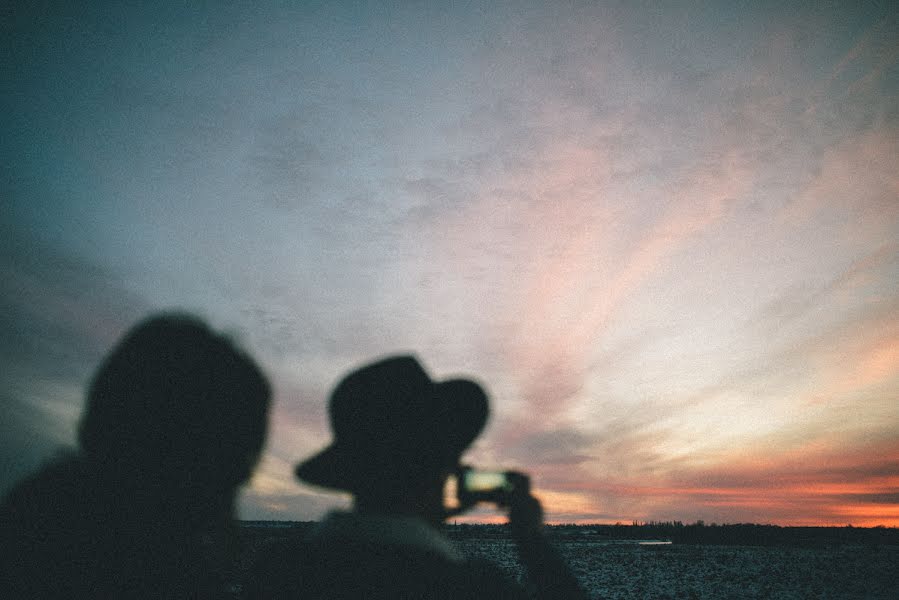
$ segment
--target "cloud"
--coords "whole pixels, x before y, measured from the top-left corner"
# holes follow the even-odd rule
[[[0,484],[3,489],[63,448],[74,446],[75,423],[80,412],[87,380],[104,354],[124,330],[145,313],[148,307],[140,298],[126,291],[115,273],[44,244],[7,223],[0,234],[0,357],[4,365],[0,380],[6,392],[0,401],[3,416],[2,455],[8,464]]]
[[[895,384],[896,366],[890,362],[899,334],[899,321],[895,320],[896,301],[887,301],[871,307],[866,311],[823,329],[820,334],[807,338],[780,356],[786,364],[804,363],[808,378],[805,399],[822,398],[836,405],[853,404],[853,400],[858,400],[858,393],[878,386]],[[865,407],[876,415],[881,402]],[[882,393],[889,395],[889,387],[882,389]]]
[[[323,140],[310,139],[308,122],[299,115],[285,115],[266,128],[262,128],[251,155],[247,160],[248,176],[267,192],[256,196],[282,209],[294,209],[324,187],[325,178],[340,162],[326,156]]]
[[[804,63],[817,58],[818,46],[806,52],[789,29],[751,39],[751,66],[737,54],[715,56],[702,66],[672,73],[656,47],[628,55],[613,19],[555,20],[550,28],[522,16],[473,49],[474,63],[464,68],[455,93],[466,111],[442,120],[441,144],[380,182],[398,195],[392,215],[400,263],[387,268],[379,298],[407,307],[404,321],[422,332],[406,336],[443,365],[458,364],[486,377],[496,405],[494,424],[475,449],[475,456],[532,470],[553,515],[616,515],[623,520],[670,511],[692,520],[698,507],[730,520],[751,499],[715,486],[666,487],[666,473],[703,472],[725,447],[747,448],[774,431],[782,433],[770,450],[775,453],[833,428],[836,411],[802,411],[803,400],[825,391],[858,408],[849,397],[891,390],[893,351],[882,305],[864,299],[888,292],[895,215],[887,200],[896,196],[893,130],[867,126],[856,117],[869,113],[858,103],[810,93],[816,82]],[[801,505],[786,497],[758,517],[800,519]],[[651,331],[620,356],[616,354],[636,322]],[[593,498],[579,485],[622,480]],[[864,408],[866,419],[887,414],[881,399]],[[678,291],[700,304],[677,314]],[[864,422],[857,429],[882,434],[894,425]],[[638,480],[658,491],[625,493]],[[836,259],[829,258],[833,233],[839,244]],[[392,329],[389,317],[378,319],[381,332]],[[796,249],[797,230],[806,249]]]
[[[899,46],[891,32],[895,31],[899,19],[895,12],[886,16],[863,32],[849,51],[834,66],[827,79],[827,83],[848,83],[848,93],[852,94],[864,91],[870,92],[873,85],[884,73],[887,68],[895,63],[899,54]],[[851,83],[844,81],[855,78]],[[859,76],[860,71],[865,74]]]
[[[766,452],[763,456],[734,457],[731,463],[712,469],[685,474],[680,483],[685,486],[676,488],[676,495],[685,495],[701,506],[705,504],[721,508],[733,508],[732,518],[736,517],[740,510],[766,514],[768,520],[777,522],[842,524],[848,514],[856,516],[852,523],[862,525],[896,525],[896,516],[891,510],[893,499],[899,490],[899,449],[894,441],[868,442],[824,438],[796,449],[779,453]],[[848,511],[855,506],[858,512]]]
[[[667,477],[649,483],[643,478],[613,477],[581,481],[568,487],[562,498],[576,498],[574,505],[586,510],[566,516],[582,522],[637,519],[646,520],[694,520],[699,513],[719,522],[771,522],[796,525],[842,525],[848,522],[861,526],[896,525],[894,502],[899,489],[899,458],[895,441],[851,445],[838,452],[829,441],[778,454],[761,449],[753,453],[734,453],[730,459],[700,468],[672,469]],[[551,493],[546,496],[548,505],[552,506],[555,496]]]
[[[3,304],[0,334],[0,353],[13,370],[26,369],[29,376],[64,378],[84,377],[86,368],[97,362],[104,351],[136,316],[144,312],[145,306],[141,300],[124,289],[116,275],[93,264],[50,248],[24,236],[20,232],[7,230],[0,249],[0,300]]]
[[[772,331],[780,330],[798,320],[808,318],[816,311],[838,300],[840,296],[862,287],[875,288],[891,277],[899,261],[899,245],[888,242],[856,260],[846,270],[833,276],[829,281],[819,285],[804,284],[796,285],[768,303],[760,312],[757,322]]]
[[[538,431],[521,435],[516,435],[514,440],[512,432],[506,434],[507,442],[501,445],[501,455],[513,464],[529,465],[539,465],[543,468],[550,466],[556,466],[564,468],[570,467],[578,464],[590,458],[580,453],[589,447],[592,438],[573,428]]]
[[[703,74],[709,86],[721,86],[721,99],[704,97],[650,66],[641,68],[614,52],[615,32],[594,46],[575,34],[574,48],[583,41],[586,52],[549,52],[530,61],[517,56],[518,34],[509,34],[503,43],[483,48],[482,62],[494,76],[482,101],[448,133],[450,141],[466,148],[465,153],[423,163],[423,176],[407,180],[405,191],[415,197],[418,208],[409,213],[408,238],[429,249],[426,273],[443,276],[446,282],[420,294],[432,301],[434,315],[446,307],[448,321],[470,321],[454,334],[482,339],[484,343],[462,345],[476,354],[473,363],[492,376],[499,406],[497,432],[485,442],[487,455],[531,466],[560,494],[564,483],[601,476],[611,469],[596,463],[614,464],[621,472],[660,473],[678,462],[677,437],[670,435],[678,410],[712,402],[726,390],[754,391],[772,380],[773,355],[765,352],[752,367],[728,372],[720,385],[685,397],[667,394],[668,403],[643,400],[591,416],[592,441],[571,426],[572,415],[605,406],[593,396],[597,365],[630,303],[671,270],[683,269],[683,255],[702,239],[714,236],[753,206],[768,211],[813,171],[819,141],[798,135],[805,125],[797,108],[782,88],[787,80],[742,82],[734,66],[719,67]],[[448,306],[446,297],[457,298],[463,288],[473,297]],[[770,169],[784,159],[791,167],[772,177]],[[541,415],[540,421],[514,417],[518,410]],[[627,107],[616,102],[622,88],[631,93]],[[782,195],[755,200],[768,187]],[[620,411],[633,410],[641,417],[629,418]],[[804,357],[799,352],[791,364],[799,365]]]
[[[779,221],[790,224],[797,228],[805,226],[818,227],[825,226],[841,237],[869,239],[876,236],[883,239],[894,231],[899,221],[899,210],[894,200],[899,194],[899,131],[893,123],[854,133],[828,149],[821,157],[818,173],[784,208],[778,216]]]
[[[349,508],[350,500],[349,494],[317,489],[301,483],[294,477],[293,472],[298,457],[283,458],[276,452],[268,452],[257,468],[249,485],[241,492],[239,513],[241,518],[254,519],[287,520],[317,520],[322,518],[328,510]]]
[[[547,168],[539,173],[501,173],[481,184],[465,183],[465,187],[481,188],[476,198],[455,215],[433,221],[431,239],[438,256],[452,256],[454,270],[482,267],[495,278],[489,280],[490,295],[503,303],[478,312],[488,327],[503,324],[496,340],[508,366],[529,376],[518,393],[530,404],[558,412],[581,391],[592,352],[621,305],[694,238],[712,226],[730,210],[729,202],[746,192],[751,176],[736,156],[726,155],[681,176],[679,180],[650,191],[665,195],[666,201],[653,204],[644,222],[629,223],[621,220],[622,211],[612,201],[606,160],[608,149],[598,145],[546,142],[546,147],[531,143],[531,157],[547,157]],[[583,174],[591,169],[607,173],[596,176]],[[481,251],[489,246],[495,250],[492,255]]]
[[[56,398],[40,402],[24,399],[15,394],[3,394],[0,398],[0,407],[3,417],[0,421],[0,472],[3,476],[0,480],[0,496],[18,481],[37,469],[41,464],[73,446],[75,417],[74,408],[70,403],[74,400],[68,397]]]
[[[289,520],[304,521],[321,520],[330,510],[348,510],[350,501],[345,497],[337,497],[333,494],[316,494],[298,490],[290,493],[276,492],[259,492],[251,488],[241,494],[238,509],[238,517],[243,519],[256,520]]]

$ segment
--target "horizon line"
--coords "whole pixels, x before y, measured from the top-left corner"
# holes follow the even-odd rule
[[[645,527],[664,526],[687,527],[723,527],[746,526],[788,528],[849,529],[899,529],[897,525],[854,525],[850,523],[843,525],[781,525],[773,523],[762,523],[744,522],[728,523],[706,522],[702,519],[690,523],[675,521],[655,521],[626,523],[622,522],[608,523],[597,522],[593,523],[578,523],[572,522],[544,523],[544,526],[555,527]],[[317,523],[321,520],[260,519],[236,519],[240,523],[289,523],[293,524],[308,523]],[[485,522],[448,522],[443,525],[464,526],[507,526],[509,523]]]

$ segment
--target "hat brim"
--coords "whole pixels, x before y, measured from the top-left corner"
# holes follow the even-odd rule
[[[438,430],[446,449],[445,458],[457,459],[484,428],[489,413],[487,396],[482,388],[475,382],[463,379],[452,379],[433,384],[433,399],[435,403],[435,414],[439,416]],[[362,457],[345,449],[338,439],[323,450],[298,464],[294,471],[297,478],[311,485],[338,490],[349,491],[372,480],[376,475]],[[397,455],[396,460],[407,460],[414,457]]]
[[[295,468],[295,474],[297,478],[305,482],[316,486],[340,490],[347,490],[354,487],[353,483],[358,477],[356,462],[344,452],[340,446],[334,443],[315,455],[298,464]]]

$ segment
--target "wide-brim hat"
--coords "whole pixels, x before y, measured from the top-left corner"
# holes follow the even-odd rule
[[[386,477],[394,479],[406,477],[411,480],[439,469],[450,468],[486,425],[489,410],[486,393],[476,382],[466,379],[433,380],[413,356],[394,356],[379,360],[355,370],[341,380],[330,396],[329,411],[334,440],[328,447],[297,465],[295,475],[303,481],[318,486],[349,491]]]

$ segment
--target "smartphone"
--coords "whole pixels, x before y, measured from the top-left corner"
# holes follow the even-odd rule
[[[502,506],[508,505],[511,494],[515,487],[515,480],[510,472],[498,470],[481,470],[466,466],[459,468],[456,478],[456,490],[458,502],[462,506],[469,506],[479,502],[491,502]]]

